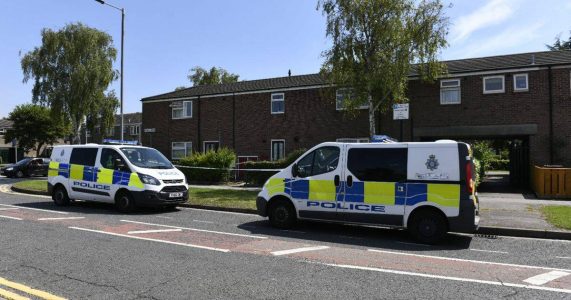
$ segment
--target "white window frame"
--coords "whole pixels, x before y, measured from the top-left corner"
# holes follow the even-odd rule
[[[193,101],[191,100],[185,100],[187,101],[182,101],[182,106],[178,107],[172,107],[171,112],[171,118],[174,119],[185,119],[192,118],[193,116]],[[175,117],[174,115],[174,111],[177,110],[182,110],[182,114],[181,117]],[[191,106],[190,111],[190,115],[185,115],[186,111],[187,111],[186,106],[189,104]]]
[[[5,134],[7,130],[4,128],[0,128],[0,135],[4,135]]]
[[[363,137],[361,138],[338,138],[337,137],[336,142],[343,143],[369,143],[369,138]]]
[[[272,93],[271,96],[271,103],[270,108],[271,110],[271,114],[284,114],[285,112],[285,93],[281,92],[283,93]],[[275,102],[279,102],[279,101],[283,102],[283,111],[274,112],[273,109],[273,103]],[[282,99],[278,100],[274,100],[274,96],[279,96],[277,95],[281,95]]]
[[[346,110],[346,109],[343,104],[343,106],[338,105],[341,103],[338,100],[339,96],[342,91],[351,90],[351,88],[338,88],[336,91],[335,99],[336,109],[338,111]],[[360,106],[359,105],[358,109],[368,109],[369,107],[369,105],[368,104],[364,104]]]
[[[514,74],[513,77],[513,87],[515,92],[529,91],[529,80],[528,73],[521,73],[517,74]],[[526,87],[524,88],[517,88],[516,80],[517,79],[515,78],[521,76],[525,76],[526,83]]]
[[[273,155],[273,146],[274,142],[283,142],[283,149],[284,151],[282,159],[286,157],[285,144],[285,139],[272,139],[270,143],[270,159],[271,161],[275,161]],[[279,160],[281,158],[279,158],[275,160]]]
[[[140,125],[131,125],[130,128],[130,134],[133,135],[139,135],[140,133]]]
[[[202,147],[204,154],[206,151],[206,143],[217,143],[218,145],[218,150],[220,147],[220,141],[216,140],[211,140],[213,141],[203,141],[203,149]]]
[[[483,77],[483,82],[482,80],[483,86],[483,92],[484,94],[488,94],[505,93],[505,75],[495,75],[493,76],[487,76]],[[490,90],[492,91],[486,90],[486,80],[490,79],[494,79],[495,78],[501,78],[502,80],[502,89],[500,90]]]
[[[192,154],[192,142],[188,141],[186,142],[171,142],[171,159],[174,160],[179,160]],[[175,150],[174,144],[182,144],[185,146],[181,147],[177,147],[176,150],[184,150],[185,154],[184,157],[174,157],[173,154],[173,150]],[[190,144],[190,153],[188,153],[187,148],[187,144]]]
[[[456,78],[454,79],[449,79],[441,80],[440,83],[440,105],[456,105],[461,104],[461,82],[460,78]],[[457,89],[459,93],[457,102],[449,103],[443,103],[443,99],[442,96],[444,91],[456,90]],[[444,85],[442,84],[446,82],[458,82],[457,86],[442,86]]]

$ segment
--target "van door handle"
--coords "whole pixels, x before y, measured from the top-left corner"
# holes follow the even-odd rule
[[[404,192],[404,187],[402,186],[398,186],[397,190],[400,192]]]
[[[347,181],[347,186],[351,187],[353,183],[353,179],[351,175],[348,175],[347,178],[346,183]]]
[[[334,178],[334,184],[335,186],[339,186],[340,182],[340,177],[339,175],[335,175]]]

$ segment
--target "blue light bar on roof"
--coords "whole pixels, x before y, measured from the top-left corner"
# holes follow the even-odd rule
[[[371,139],[371,142],[374,143],[394,143],[398,142],[397,140],[386,135],[373,135]]]
[[[138,145],[138,141],[119,140],[110,139],[103,139],[103,143],[106,144],[110,144],[127,145]]]

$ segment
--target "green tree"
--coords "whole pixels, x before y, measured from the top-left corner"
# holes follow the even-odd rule
[[[328,82],[337,86],[350,88],[351,92],[346,94],[345,103],[348,113],[361,106],[368,105],[369,129],[371,135],[376,134],[375,115],[377,111],[384,112],[394,103],[407,102],[406,94],[408,76],[413,70],[418,73],[422,80],[431,81],[445,72],[445,66],[436,59],[440,50],[447,46],[446,38],[449,19],[443,15],[443,6],[439,0],[426,0],[422,1],[402,0],[320,0],[317,7],[326,17],[326,36],[332,39],[332,47],[324,52],[325,61],[322,66],[321,72]]]
[[[177,91],[182,90],[187,88],[189,87],[183,86],[180,86],[176,87],[174,91]]]
[[[96,126],[100,131],[100,137],[104,137],[110,129],[114,127],[115,117],[115,113],[119,105],[119,101],[113,91],[107,93],[101,101],[95,102],[88,112],[86,120],[86,129],[94,133]]]
[[[105,101],[111,95],[105,95],[105,91],[113,80],[117,79],[117,72],[113,70],[112,64],[116,57],[117,52],[112,43],[111,35],[78,23],[68,25],[57,31],[42,29],[42,45],[27,53],[22,59],[21,63],[24,75],[24,83],[33,78],[32,99],[33,103],[50,106],[52,118],[62,123],[70,125],[75,142],[80,142],[80,133],[87,117],[91,117],[109,104]]]
[[[56,143],[58,139],[63,137],[68,133],[68,129],[60,122],[54,121],[51,117],[49,108],[37,105],[29,104],[24,104],[16,107],[9,115],[8,119],[13,122],[13,127],[6,133],[5,140],[10,141],[17,138],[19,147],[23,148],[25,152],[36,149],[37,153],[41,153],[42,146]]]
[[[206,85],[214,84],[231,83],[239,81],[239,75],[230,73],[226,70],[222,68],[213,67],[209,70],[197,66],[191,69],[191,73],[188,75],[188,79],[193,83],[193,86]]]
[[[565,50],[571,50],[571,32],[570,30],[570,35],[568,40],[567,41],[563,40],[561,40],[561,35],[558,35],[553,45],[546,45],[547,48],[552,51]]]

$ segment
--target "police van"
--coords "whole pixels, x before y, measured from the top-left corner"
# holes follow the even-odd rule
[[[119,211],[126,212],[133,210],[137,206],[159,206],[173,208],[180,203],[186,202],[188,198],[188,187],[184,174],[173,166],[170,161],[155,149],[135,145],[87,144],[83,145],[55,146],[52,151],[48,174],[48,191],[56,205],[63,206],[68,205],[72,199],[113,203]]]
[[[346,143],[330,142],[319,144],[308,151],[292,164],[267,180],[257,198],[257,211],[262,216],[268,216],[271,224],[279,228],[288,228],[294,225],[296,219],[305,219],[384,226],[408,229],[417,240],[427,243],[436,243],[449,231],[460,232],[475,232],[479,223],[479,204],[475,189],[472,154],[469,144],[447,140],[434,142],[386,143]]]

